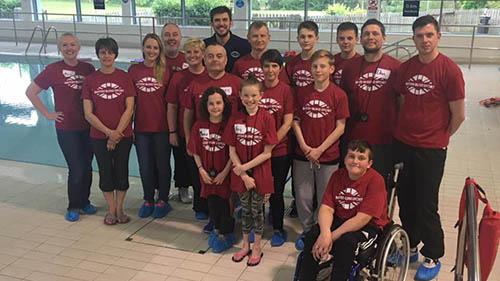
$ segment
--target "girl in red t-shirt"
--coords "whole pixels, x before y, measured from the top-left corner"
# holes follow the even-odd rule
[[[259,108],[259,102],[262,97],[262,85],[255,77],[251,76],[247,80],[243,80],[241,84],[240,96],[244,109],[231,117],[224,135],[224,141],[229,145],[231,162],[235,165],[231,177],[231,187],[233,191],[238,193],[242,208],[242,221],[243,243],[242,249],[233,255],[232,260],[240,263],[245,257],[249,256],[247,266],[255,266],[259,264],[262,256],[261,246],[260,244],[263,232],[264,217],[262,205],[266,202],[274,191],[270,160],[273,147],[278,143],[274,119],[267,111]],[[250,249],[249,234],[252,228],[255,234],[255,242],[251,251]]]
[[[157,34],[149,33],[144,38],[142,42],[142,50],[144,61],[138,64],[131,65],[128,71],[137,92],[134,123],[135,143],[144,196],[144,201],[139,210],[138,217],[145,218],[151,215],[155,218],[164,218],[172,209],[169,203],[170,185],[171,181],[170,150],[167,121],[167,104],[165,98],[167,84],[170,79],[170,74],[166,66],[163,44]],[[158,197],[155,203],[155,188],[158,188]]]
[[[98,70],[84,79],[82,94],[85,118],[91,125],[90,135],[92,147],[96,158],[99,170],[99,186],[102,191],[108,206],[108,211],[104,220],[105,225],[113,225],[117,223],[126,223],[131,220],[123,211],[126,192],[129,187],[128,174],[128,165],[133,136],[131,122],[134,106],[135,89],[129,75],[124,71],[115,67],[114,63],[118,53],[118,46],[115,40],[111,38],[100,38],[95,45],[96,53],[100,61],[101,66]]]
[[[234,220],[231,215],[230,209],[229,198],[231,193],[228,174],[231,172],[231,161],[229,157],[229,148],[222,140],[222,135],[225,128],[231,112],[231,104],[224,91],[217,87],[210,87],[203,94],[200,103],[200,114],[204,117],[196,122],[192,129],[188,145],[189,149],[192,153],[198,169],[201,185],[201,196],[207,200],[209,211],[210,219],[214,224],[215,229],[210,234],[208,244],[216,254],[231,248],[235,240],[233,232],[234,226]]]

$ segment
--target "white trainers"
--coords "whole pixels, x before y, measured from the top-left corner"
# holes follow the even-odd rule
[[[188,187],[179,187],[178,189],[179,195],[179,199],[182,203],[186,204],[190,204],[192,201],[192,199],[189,193],[189,191]]]

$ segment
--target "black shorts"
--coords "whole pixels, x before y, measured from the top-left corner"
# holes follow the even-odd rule
[[[132,138],[123,138],[117,145],[114,150],[108,151],[107,148],[107,139],[91,139],[92,147],[97,161],[99,172],[99,188],[104,192],[110,192],[116,190],[126,191],[129,187],[129,172],[128,168],[129,162],[129,157],[132,144]]]

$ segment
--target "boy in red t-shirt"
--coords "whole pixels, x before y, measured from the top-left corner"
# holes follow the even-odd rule
[[[262,97],[262,86],[256,78],[252,76],[248,79],[242,81],[240,96],[244,107],[241,111],[232,116],[224,133],[224,142],[229,145],[230,157],[234,167],[231,176],[231,191],[238,193],[242,208],[242,221],[243,243],[242,249],[233,255],[233,262],[240,262],[249,255],[247,266],[255,266],[260,263],[262,255],[261,240],[264,228],[264,217],[262,205],[266,202],[274,191],[270,157],[273,148],[278,142],[274,118],[265,110],[259,108],[259,102]],[[255,241],[251,250],[250,246],[249,235],[252,228],[255,234]]]
[[[336,40],[338,47],[339,45],[340,52],[334,55],[335,63],[335,70],[332,76],[332,81],[338,86],[340,86],[340,83],[344,66],[350,63],[352,59],[360,56],[356,51],[356,46],[358,39],[358,29],[355,23],[349,22],[342,22],[337,28],[336,36]]]
[[[293,178],[295,187],[297,211],[305,234],[316,222],[313,198],[316,197],[318,207],[331,174],[338,168],[340,155],[339,144],[339,138],[344,133],[345,121],[349,116],[349,111],[347,97],[343,90],[330,82],[330,77],[334,70],[332,54],[325,50],[317,50],[311,58],[314,84],[307,87],[300,88],[296,94],[296,110],[293,127],[298,144],[295,148],[295,158],[293,162]],[[304,234],[297,239],[295,247],[302,251]]]
[[[319,210],[318,223],[306,235],[299,280],[316,280],[316,276],[323,265],[329,265],[328,261],[333,257],[334,265],[332,272],[333,280],[346,280],[349,276],[356,252],[364,243],[373,243],[384,227],[389,221],[387,215],[387,195],[383,177],[371,168],[373,162],[371,146],[365,141],[355,140],[348,143],[348,151],[344,161],[345,167],[335,171],[330,179]]]

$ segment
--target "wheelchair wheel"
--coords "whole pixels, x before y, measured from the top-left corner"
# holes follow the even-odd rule
[[[405,281],[408,272],[409,262],[410,248],[408,235],[401,226],[395,224],[392,225],[379,245],[379,251],[378,249],[375,265],[376,273],[373,279],[380,281]]]

